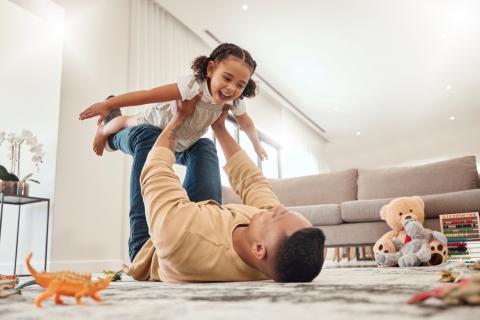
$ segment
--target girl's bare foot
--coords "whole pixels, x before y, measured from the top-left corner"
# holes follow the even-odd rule
[[[104,134],[103,130],[104,126],[102,125],[97,128],[97,129],[93,144],[93,149],[95,153],[99,156],[102,156],[105,146],[106,145],[108,136]]]

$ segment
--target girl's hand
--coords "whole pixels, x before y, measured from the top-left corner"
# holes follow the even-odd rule
[[[261,144],[258,145],[254,147],[255,151],[258,156],[262,161],[267,160],[268,160],[268,156],[265,150]]]
[[[86,109],[82,112],[80,114],[78,119],[83,120],[98,116],[97,125],[101,125],[103,121],[108,114],[109,114],[110,110],[106,104],[104,100],[103,102],[96,103]]]
[[[230,108],[230,105],[226,104],[224,106],[221,114],[217,119],[211,126],[212,130],[214,130],[214,131],[221,128],[225,128],[225,122],[228,115],[228,112]]]

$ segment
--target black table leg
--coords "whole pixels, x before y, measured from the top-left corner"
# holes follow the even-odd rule
[[[1,197],[0,212],[0,243],[1,241],[1,234],[3,215],[4,199],[4,195],[5,194],[1,193]]]
[[[21,210],[21,206],[18,206],[18,213],[17,226],[16,243],[15,252],[14,269],[14,273],[12,274],[16,275],[17,258],[18,250],[18,242],[19,234],[20,220]]]
[[[48,242],[49,224],[49,216],[50,204],[50,200],[48,200],[47,203],[47,214],[46,231],[45,249],[45,255],[44,270],[47,271],[47,262],[48,246]]]

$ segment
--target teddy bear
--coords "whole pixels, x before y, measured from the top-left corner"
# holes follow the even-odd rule
[[[392,230],[383,235],[374,245],[374,255],[376,258],[379,253],[386,254],[395,253],[401,250],[402,245],[411,241],[411,236],[406,233],[404,225],[407,220],[417,221],[415,228],[418,228],[417,222],[422,227],[425,217],[423,200],[417,196],[411,197],[402,197],[394,199],[380,210],[381,219],[385,221]],[[428,242],[430,251],[430,260],[421,264],[430,265],[437,265],[447,261],[448,256],[447,251],[447,247],[444,237],[439,240],[435,237],[430,237]],[[423,250],[420,254],[422,256]],[[383,265],[381,262],[379,265]],[[412,248],[406,250],[411,250]]]
[[[379,252],[375,257],[376,262],[380,265],[385,266],[394,266],[398,264],[401,267],[411,267],[418,266],[429,263],[432,257],[432,252],[430,248],[430,241],[434,239],[447,246],[447,238],[442,232],[434,231],[424,228],[425,227],[415,219],[407,215],[401,218],[401,223],[404,228],[406,234],[411,240],[407,243],[403,244],[398,238],[393,238],[392,240],[397,251],[394,253],[389,253]]]

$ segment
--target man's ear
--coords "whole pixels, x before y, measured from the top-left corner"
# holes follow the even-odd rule
[[[216,65],[215,61],[209,61],[207,65],[207,77],[211,78],[212,75],[214,70],[215,70],[216,66]]]
[[[262,243],[253,243],[251,248],[252,252],[252,253],[256,259],[260,260],[265,259],[267,255],[267,251],[265,245]]]

